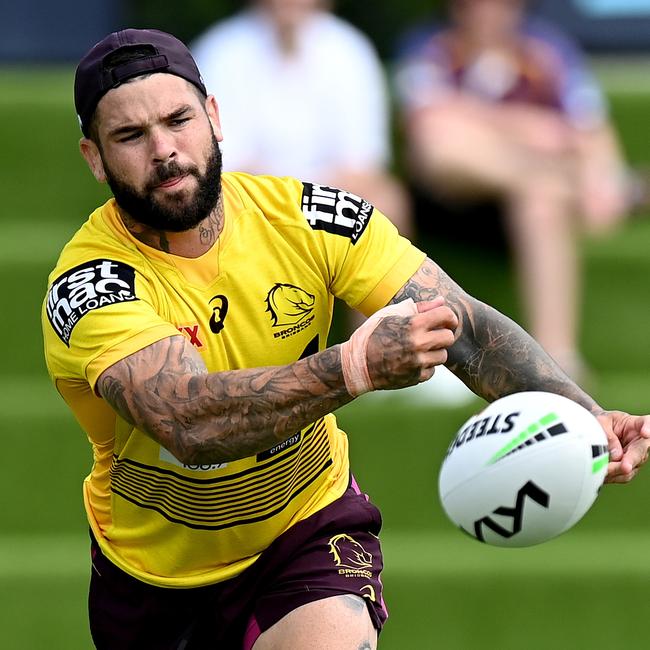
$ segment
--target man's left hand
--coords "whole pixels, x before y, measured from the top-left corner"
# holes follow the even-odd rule
[[[650,415],[642,416],[635,416],[619,411],[604,411],[596,416],[603,427],[608,439],[610,456],[605,483],[627,483],[631,481],[648,458],[650,447]]]

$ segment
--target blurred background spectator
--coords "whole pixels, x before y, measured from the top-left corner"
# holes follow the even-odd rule
[[[361,31],[330,12],[331,3],[324,0],[254,0],[247,9],[211,27],[193,43],[192,49],[209,91],[217,97],[225,137],[223,145],[224,169],[278,175],[288,175],[348,190],[367,199],[392,219],[402,234],[412,236],[411,222],[407,195],[401,184],[388,170],[390,162],[389,104],[384,71],[373,45]]]
[[[418,224],[434,233],[454,214],[460,222],[453,225],[457,232],[486,231],[487,204],[498,204],[514,261],[527,327],[573,378],[583,379],[584,367],[578,348],[581,273],[577,238],[580,232],[606,233],[625,217],[633,197],[633,188],[614,131],[609,122],[603,96],[576,43],[547,23],[527,18],[525,0],[449,0],[445,24],[421,27],[407,35],[403,41],[395,82],[401,103],[408,175],[417,189],[435,201],[425,212],[418,211]],[[487,230],[500,227],[491,221]]]
[[[169,30],[190,43],[204,28],[244,7],[242,0],[184,0],[182,4],[152,0],[25,0],[3,3],[0,24],[0,129],[3,151],[0,161],[2,194],[0,252],[3,351],[0,375],[4,462],[0,476],[0,622],[4,648],[61,648],[79,650],[93,647],[86,622],[88,534],[78,491],[91,459],[79,427],[53,389],[43,366],[39,315],[45,280],[61,248],[95,206],[110,194],[92,181],[75,143],[80,136],[71,98],[74,67],[87,48],[109,31],[133,24]],[[603,489],[591,514],[567,537],[513,555],[478,545],[451,529],[436,497],[437,471],[456,429],[479,405],[451,408],[422,400],[423,409],[390,401],[372,403],[371,395],[339,410],[342,427],[352,432],[350,448],[358,482],[384,510],[384,548],[391,560],[384,573],[392,616],[380,641],[384,650],[432,647],[432,627],[445,650],[476,648],[518,650],[523,644],[535,650],[555,647],[603,650],[647,647],[647,630],[638,622],[650,619],[650,602],[647,596],[648,563],[640,562],[650,543],[646,511],[650,474],[646,471],[624,490]],[[585,261],[582,349],[598,374],[597,397],[604,404],[619,404],[629,411],[646,412],[650,390],[650,339],[645,316],[650,308],[650,219],[628,222],[611,236],[581,242]],[[641,166],[649,161],[650,115],[650,0],[536,0],[533,8],[580,40],[607,95],[613,119],[629,160]],[[508,261],[501,248],[479,240],[479,248],[448,239],[439,242],[422,231],[420,241],[447,266],[456,270],[463,284],[515,314]],[[423,24],[443,0],[337,0],[336,12],[369,36],[386,63],[394,53],[395,37],[412,24]],[[616,611],[616,625],[593,625]],[[526,585],[526,607],[521,606],[522,585]],[[633,606],[621,607],[621,592]],[[467,222],[462,223],[464,239],[470,235]],[[30,237],[25,247],[26,223]],[[467,612],[475,614],[468,626]]]
[[[292,176],[346,189],[367,199],[388,216],[406,237],[414,238],[409,199],[403,186],[389,171],[391,155],[391,108],[382,64],[372,44],[363,33],[331,12],[333,3],[323,0],[253,0],[249,8],[211,27],[194,42],[192,49],[208,89],[217,97],[225,137],[223,143],[224,169]],[[442,367],[430,382],[400,393],[402,398],[419,397],[460,403],[475,397],[455,376]],[[357,327],[362,319],[360,314],[348,312],[349,330]]]

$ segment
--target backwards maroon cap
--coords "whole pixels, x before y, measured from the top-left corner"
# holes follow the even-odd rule
[[[133,77],[156,72],[164,72],[181,77],[192,83],[205,95],[207,94],[201,75],[189,50],[181,41],[168,33],[151,29],[126,29],[111,33],[93,47],[81,60],[76,71],[74,89],[75,106],[83,133],[88,136],[88,127],[98,103],[107,92]],[[108,56],[120,50],[127,50],[136,46],[145,46],[145,52],[137,58],[115,65],[107,66],[105,62]]]

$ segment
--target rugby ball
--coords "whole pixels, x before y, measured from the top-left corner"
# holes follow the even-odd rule
[[[546,541],[569,529],[581,519],[592,505],[605,478],[609,456],[606,435],[598,420],[585,408],[565,397],[545,392],[521,392],[496,400],[480,413],[470,418],[460,429],[448,449],[439,474],[439,495],[444,510],[451,521],[471,536],[484,543],[508,547],[530,546]]]

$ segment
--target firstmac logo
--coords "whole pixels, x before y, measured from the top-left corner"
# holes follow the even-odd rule
[[[70,347],[70,339],[73,329],[83,316],[89,312],[112,304],[138,300],[135,294],[135,270],[130,266],[122,262],[105,259],[97,259],[76,266],[57,278],[52,285],[47,295],[46,310],[49,322],[56,333],[66,346]]]
[[[301,200],[302,211],[313,230],[323,230],[330,233],[347,237],[351,240],[351,244],[355,245],[365,230],[374,210],[373,206],[362,198],[347,191],[322,185],[303,183],[303,192]]]

